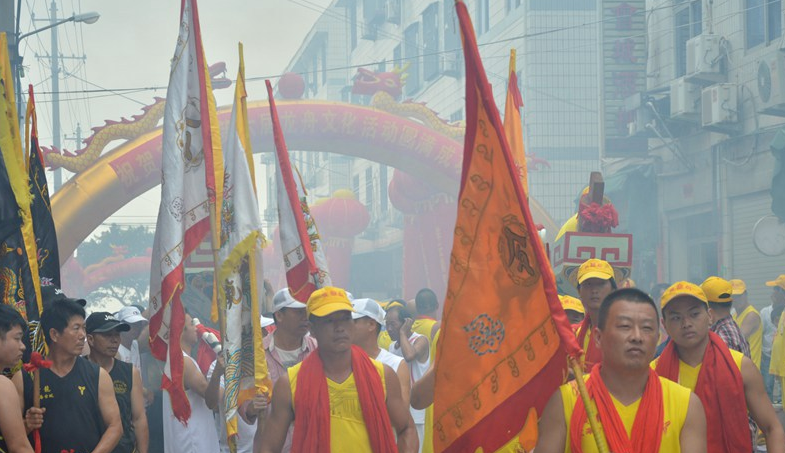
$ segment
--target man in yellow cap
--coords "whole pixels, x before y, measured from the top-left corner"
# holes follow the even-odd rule
[[[271,403],[272,411],[266,422],[260,448],[257,453],[281,452],[290,423],[294,425],[292,452],[330,451],[334,453],[349,451],[384,453],[396,451],[412,453],[418,450],[417,437],[412,419],[403,400],[397,375],[391,368],[372,359],[359,347],[352,345],[354,323],[352,318],[353,306],[343,288],[325,287],[312,292],[306,306],[312,334],[317,340],[319,347],[301,363],[290,368],[275,384]]]
[[[730,349],[738,351],[746,356],[751,358],[750,347],[748,342],[741,332],[741,330],[732,317],[731,309],[733,304],[733,291],[732,284],[728,281],[719,277],[711,276],[702,283],[701,287],[707,299],[711,313],[711,317],[714,323],[711,327],[711,331],[715,333],[727,344]]]
[[[585,316],[585,310],[580,300],[574,297],[567,295],[559,295],[562,306],[573,329],[576,329],[578,325],[582,322]]]
[[[712,453],[752,452],[754,435],[748,424],[748,413],[765,434],[768,453],[785,453],[785,434],[764,388],[762,376],[751,360],[739,352],[730,349],[720,337],[709,329],[711,322],[708,299],[700,286],[684,281],[674,284],[666,290],[661,299],[663,321],[671,340],[661,355],[653,364],[658,375],[674,381],[691,390],[700,398],[706,414],[708,451]]]
[[[733,306],[737,314],[733,319],[739,327],[742,334],[749,344],[750,350],[750,357],[759,370],[761,367],[763,328],[760,314],[756,308],[749,303],[747,290],[744,281],[737,279],[730,280],[732,287]]]
[[[578,341],[585,353],[584,365],[585,371],[590,371],[593,366],[601,361],[603,355],[592,339],[592,330],[595,326],[594,321],[598,319],[601,302],[617,287],[612,266],[606,261],[598,259],[589,259],[580,266],[577,272],[577,287],[580,298],[587,314],[576,332]]]

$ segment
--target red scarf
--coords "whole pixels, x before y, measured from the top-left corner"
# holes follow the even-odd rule
[[[741,373],[724,341],[713,332],[709,332],[709,343],[706,348],[696,385],[695,392],[703,404],[709,429],[707,437],[709,453],[725,453],[749,452],[751,448],[751,439],[748,427],[747,410],[743,381]],[[658,359],[656,370],[659,375],[678,383],[679,376],[679,357],[672,340]]]
[[[298,373],[294,401],[295,417],[292,452],[297,453],[330,453],[330,405],[326,379],[322,360],[317,349],[304,360]],[[352,346],[352,369],[365,424],[373,453],[396,453],[397,449],[385,403],[385,392],[379,373],[366,353],[357,346]]]
[[[589,339],[588,344],[584,353],[584,369],[586,372],[590,372],[595,364],[600,363],[602,359],[602,353],[591,337],[592,323],[590,317],[587,315],[582,322],[578,325],[577,336],[577,340],[580,347],[583,348],[586,336],[589,335]]]
[[[614,405],[611,396],[600,375],[601,366],[596,366],[592,370],[586,384],[589,395],[596,403],[598,411],[598,416],[606,437],[610,451],[617,453],[641,453],[658,452],[662,438],[664,413],[662,386],[657,375],[653,370],[649,370],[649,374],[633,425],[630,439]],[[570,438],[572,453],[582,453],[581,440],[583,436],[583,427],[587,420],[587,413],[582,399],[578,397],[570,422]]]

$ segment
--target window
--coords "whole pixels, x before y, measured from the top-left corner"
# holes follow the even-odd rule
[[[445,75],[456,77],[462,76],[463,67],[461,38],[459,33],[457,17],[455,11],[454,0],[445,0],[443,13],[444,17],[443,25],[444,39],[444,51],[450,51],[443,54]]]
[[[481,35],[489,30],[489,0],[477,0],[476,16],[476,20],[475,24],[477,35]]]
[[[745,28],[746,48],[749,49],[762,44],[767,44],[776,39],[780,38],[782,33],[781,0],[745,0]]]
[[[358,25],[357,20],[357,5],[356,1],[352,1],[352,2],[348,4],[349,16],[350,38],[351,50],[354,50],[357,46],[357,29]]]
[[[415,22],[405,29],[404,36],[404,57],[410,65],[407,71],[408,75],[405,86],[406,94],[411,95],[420,89],[420,60],[421,60],[419,44],[419,22]]]
[[[365,196],[364,198],[366,206],[370,212],[373,206],[373,171],[372,167],[367,167],[365,171]]]
[[[386,214],[388,210],[388,169],[386,165],[380,165],[379,185],[380,191],[380,210],[382,214]]]
[[[678,0],[679,5],[675,12],[675,67],[676,77],[685,76],[687,67],[686,56],[686,45],[688,40],[702,33],[702,0]]]
[[[438,11],[438,5],[434,2],[423,11],[423,76],[425,80],[431,80],[438,76],[439,70],[439,34]]]
[[[522,2],[522,0],[505,0],[505,11],[508,13],[517,8],[521,6]]]

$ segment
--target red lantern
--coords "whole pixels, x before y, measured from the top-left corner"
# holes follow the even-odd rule
[[[278,83],[278,90],[281,96],[285,99],[300,99],[303,97],[305,89],[305,83],[301,75],[296,73],[288,72],[283,74]]]
[[[352,238],[366,229],[370,221],[370,216],[365,206],[355,199],[353,192],[349,190],[343,189],[335,192],[332,197],[311,208],[311,212],[315,219],[321,236],[325,238],[333,237],[346,238]]]

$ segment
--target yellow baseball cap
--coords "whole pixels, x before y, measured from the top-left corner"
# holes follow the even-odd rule
[[[666,289],[661,298],[661,308],[664,308],[672,300],[681,296],[687,296],[695,298],[703,302],[708,306],[708,300],[703,290],[699,286],[689,282],[683,281],[675,283]]]
[[[581,301],[574,297],[567,295],[559,295],[559,298],[562,304],[563,310],[572,310],[581,314],[585,314],[585,310]]]
[[[733,279],[729,281],[731,284],[733,289],[732,294],[735,295],[740,295],[746,293],[747,290],[746,285],[744,281],[740,279]]]
[[[579,268],[577,274],[577,283],[580,284],[590,278],[598,278],[604,280],[608,280],[614,277],[614,271],[611,265],[607,261],[592,258],[584,262]]]
[[[731,303],[732,301],[733,285],[728,281],[716,276],[711,276],[704,281],[701,285],[701,287],[708,301],[712,303]]]
[[[324,317],[339,311],[354,311],[352,304],[345,290],[335,287],[323,287],[313,292],[310,296],[307,302],[306,309],[308,315],[312,315],[318,317]]]
[[[780,274],[775,280],[766,282],[766,286],[773,287],[779,287],[785,290],[785,274]]]

